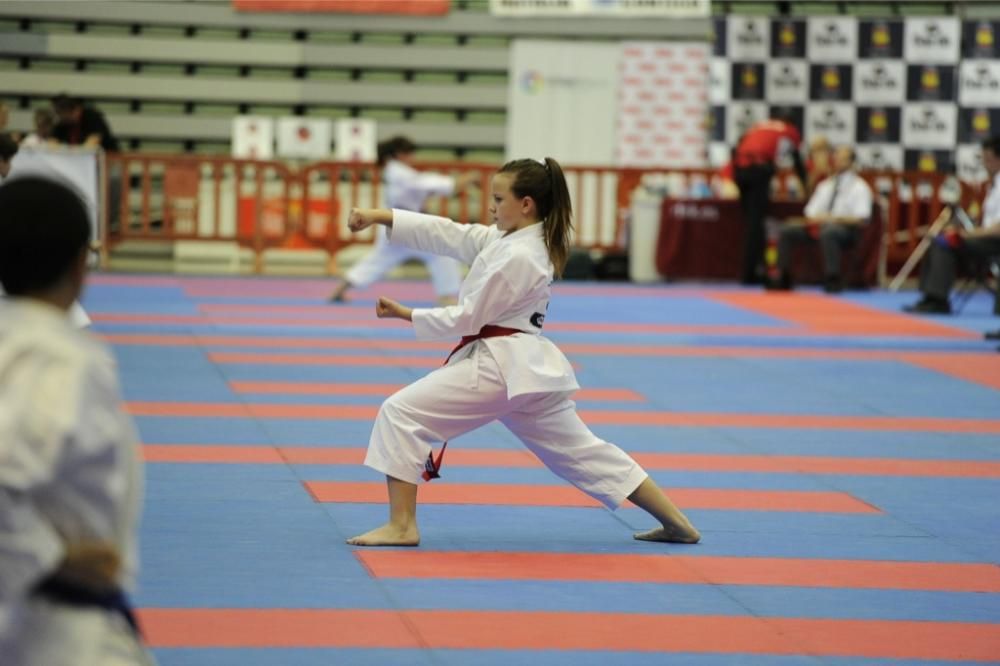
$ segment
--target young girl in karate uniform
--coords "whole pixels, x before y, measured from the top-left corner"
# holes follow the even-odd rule
[[[412,167],[412,159],[417,146],[405,137],[398,136],[378,144],[378,163],[382,167],[383,199],[385,207],[416,211],[422,210],[426,200],[432,196],[450,196],[470,184],[478,175],[471,172],[455,178],[447,175],[417,170]],[[431,275],[432,283],[440,305],[449,305],[455,303],[461,281],[460,266],[456,259],[389,243],[384,232],[378,229],[373,250],[349,270],[328,299],[332,302],[343,302],[349,288],[365,288],[405,261],[415,258],[423,261]]]
[[[348,225],[356,232],[374,224],[385,225],[392,243],[450,256],[471,265],[455,306],[415,310],[382,296],[376,303],[377,317],[410,320],[419,339],[463,338],[445,365],[386,399],[374,424],[365,464],[387,475],[390,517],[387,524],[347,540],[349,544],[367,546],[417,546],[420,538],[416,520],[417,483],[436,476],[442,460],[432,458],[433,446],[499,419],[553,472],[613,510],[628,499],[651,514],[662,526],[633,536],[640,540],[694,543],[701,537],[696,529],[629,454],[593,434],[578,416],[571,395],[579,387],[569,362],[554,344],[540,335],[554,275],[559,275],[568,258],[572,226],[569,194],[561,166],[549,157],[543,164],[533,160],[509,161],[493,178],[490,212],[495,226],[463,225],[444,218],[398,210],[354,209]]]

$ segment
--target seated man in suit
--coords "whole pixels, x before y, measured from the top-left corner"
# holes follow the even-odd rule
[[[908,312],[924,314],[951,314],[949,295],[955,279],[959,259],[972,260],[1000,260],[1000,134],[985,140],[982,144],[982,163],[988,174],[990,188],[982,208],[981,227],[968,231],[951,226],[937,237],[924,261],[920,280],[921,300],[903,308]]]
[[[873,196],[871,188],[854,170],[855,151],[847,146],[839,146],[833,154],[833,173],[817,185],[804,209],[805,218],[804,223],[789,222],[782,228],[778,246],[778,279],[767,284],[768,289],[790,290],[793,285],[791,270],[793,250],[796,245],[807,242],[819,242],[822,249],[824,272],[824,288],[829,294],[843,290],[843,281],[840,273],[842,250],[856,243],[860,236],[861,227],[870,220],[872,214]]]

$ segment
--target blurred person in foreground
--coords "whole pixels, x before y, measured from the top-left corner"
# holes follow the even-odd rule
[[[125,592],[132,586],[137,566],[136,533],[141,501],[141,463],[134,426],[122,407],[114,362],[106,346],[73,325],[67,313],[82,291],[87,269],[90,229],[87,207],[78,194],[67,185],[37,176],[17,176],[0,185],[0,281],[8,295],[0,299],[0,524],[0,661],[6,666],[105,666],[153,664],[143,645]]]

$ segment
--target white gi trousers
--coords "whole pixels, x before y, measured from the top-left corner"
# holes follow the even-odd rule
[[[514,434],[553,472],[611,509],[617,508],[648,476],[641,466],[620,448],[595,436],[578,416],[570,391],[547,393],[527,393],[508,398],[507,385],[500,368],[482,341],[476,341],[470,354],[436,370],[392,395],[384,402],[375,421],[365,461],[366,465],[389,476],[415,484],[420,483],[428,456],[435,446],[498,419]]]
[[[430,274],[435,292],[438,297],[454,296],[458,294],[462,278],[459,263],[453,258],[415,250],[403,246],[390,243],[386,237],[383,226],[379,225],[376,231],[376,238],[372,251],[359,261],[345,274],[345,278],[352,287],[365,288],[405,261],[414,258],[421,260],[426,266]]]

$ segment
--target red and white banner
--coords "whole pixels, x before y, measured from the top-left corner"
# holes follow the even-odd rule
[[[441,15],[448,14],[450,10],[450,0],[232,0],[232,5],[237,11],[254,12],[287,12],[373,14],[430,15]]]
[[[707,127],[710,45],[703,43],[628,42],[622,45],[620,76],[616,163],[624,167],[705,167],[707,160]]]
[[[274,119],[266,116],[237,116],[233,118],[231,148],[233,157],[238,158],[267,160],[272,158],[274,154]]]
[[[321,160],[329,158],[331,152],[332,130],[332,120],[320,118],[306,118],[294,116],[280,117],[277,122],[277,152],[280,157],[316,159]]]

